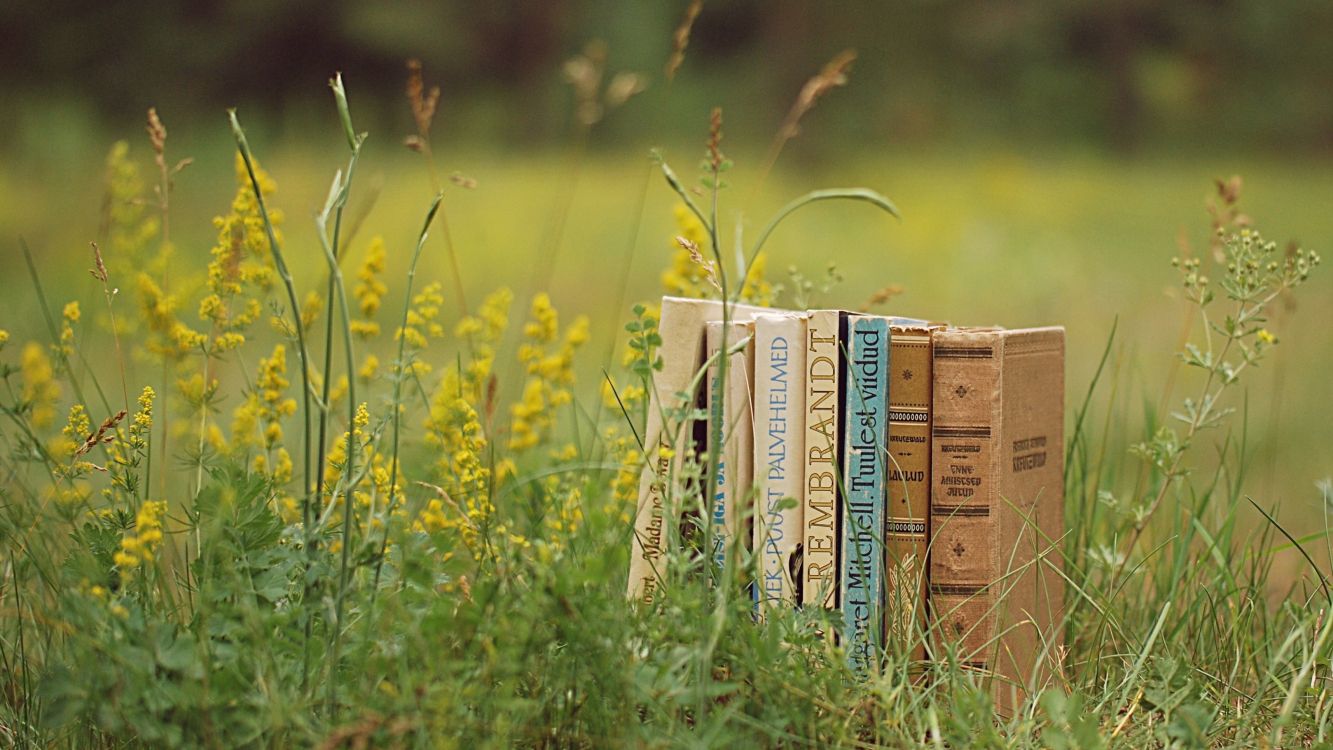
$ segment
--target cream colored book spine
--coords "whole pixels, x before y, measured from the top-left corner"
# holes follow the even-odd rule
[[[755,403],[753,460],[756,500],[753,546],[757,552],[756,599],[760,613],[775,607],[790,607],[796,604],[800,572],[798,552],[802,534],[804,461],[806,330],[807,315],[798,313],[759,315],[755,320],[754,371]]]
[[[707,381],[709,385],[708,413],[710,419],[715,417],[715,399],[722,395],[720,431],[710,424],[708,432],[708,451],[718,459],[715,485],[711,488],[709,521],[712,525],[712,557],[719,570],[733,568],[750,547],[749,525],[753,517],[753,504],[746,501],[751,498],[753,449],[753,400],[752,396],[753,370],[753,323],[709,321],[706,325],[707,352],[710,363]],[[724,375],[721,364],[723,355],[728,357]],[[722,352],[724,343],[728,354]]]
[[[841,385],[843,356],[841,338],[845,315],[837,310],[816,310],[809,313],[806,338],[806,389],[804,429],[803,533],[801,601],[803,605],[837,609],[839,602],[838,597],[840,525],[840,499],[839,486],[841,427]]]

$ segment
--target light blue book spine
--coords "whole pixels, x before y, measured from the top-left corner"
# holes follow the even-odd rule
[[[843,477],[845,488],[841,590],[844,621],[842,639],[852,670],[864,677],[874,672],[881,645],[881,625],[883,618],[884,525],[887,491],[884,475],[885,451],[887,445],[890,330],[887,318],[854,315],[848,319],[846,344],[847,354],[843,395]]]

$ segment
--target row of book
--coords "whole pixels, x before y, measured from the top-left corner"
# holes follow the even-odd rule
[[[1063,328],[960,328],[917,320],[832,310],[782,311],[717,302],[666,297],[659,322],[662,367],[655,379],[645,444],[654,447],[641,479],[628,586],[629,597],[651,603],[661,592],[663,556],[690,506],[686,460],[696,453],[712,459],[714,486],[704,493],[717,564],[753,559],[752,588],[760,613],[779,606],[823,607],[840,611],[839,639],[855,672],[869,674],[886,648],[907,648],[917,660],[952,652],[989,679],[998,708],[1009,709],[1049,676],[1061,645],[1063,583],[1057,550],[1063,531]]]

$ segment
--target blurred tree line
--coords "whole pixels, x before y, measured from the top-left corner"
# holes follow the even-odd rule
[[[531,0],[355,2],[351,0],[102,0],[95,2],[11,0],[0,5],[0,83],[11,106],[0,108],[0,125],[23,109],[71,101],[93,122],[137,117],[152,103],[173,116],[213,116],[232,103],[282,119],[325,104],[324,82],[333,70],[345,70],[362,117],[407,121],[402,98],[405,59],[415,56],[444,91],[441,118],[461,133],[512,144],[541,144],[568,132],[572,104],[560,78],[561,63],[594,37],[608,43],[610,70],[641,70],[651,83],[644,102],[604,124],[609,140],[623,139],[647,125],[664,137],[696,133],[709,106],[722,102],[744,138],[770,135],[803,82],[840,49],[855,48],[859,54],[850,85],[820,104],[821,129],[832,141],[1056,138],[1126,150],[1145,146],[1231,143],[1264,150],[1325,151],[1333,146],[1333,55],[1328,54],[1333,8],[1328,0],[1241,1],[1230,0],[1010,0],[866,1],[706,0],[677,81],[668,88],[662,76],[672,37],[689,1]]]

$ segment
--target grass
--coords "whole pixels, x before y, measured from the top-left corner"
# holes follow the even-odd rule
[[[674,199],[644,155],[586,154],[574,170],[563,155],[464,154],[456,159],[478,188],[447,187],[443,201],[468,305],[449,297],[452,270],[435,210],[422,157],[365,147],[345,128],[353,161],[329,189],[347,154],[339,137],[324,150],[251,143],[261,165],[235,175],[231,148],[201,151],[170,193],[173,260],[167,264],[122,181],[107,230],[95,179],[29,184],[20,173],[0,173],[0,224],[28,233],[52,328],[37,305],[37,287],[11,275],[4,290],[25,313],[5,320],[0,532],[6,543],[0,609],[0,736],[17,746],[718,745],[1007,747],[1298,746],[1329,741],[1328,511],[1333,490],[1315,488],[1333,459],[1318,398],[1332,353],[1321,323],[1332,313],[1327,277],[1275,299],[1242,335],[1251,348],[1261,325],[1283,339],[1215,403],[1238,411],[1217,421],[1196,410],[1174,438],[1156,430],[1191,392],[1213,393],[1220,361],[1179,361],[1186,339],[1204,347],[1197,304],[1167,261],[1185,243],[1208,258],[1207,178],[1240,170],[1248,176],[1244,210],[1317,246],[1330,235],[1328,170],[1236,158],[1231,165],[1169,159],[1124,163],[1082,154],[896,153],[777,172],[761,186],[739,167],[717,216],[729,228],[728,201],[747,201],[748,231],[804,188],[865,184],[893,197],[905,217],[900,224],[862,206],[834,204],[796,214],[766,244],[770,281],[789,263],[816,278],[833,259],[848,279],[819,301],[854,306],[891,281],[904,285],[895,312],[967,322],[1062,323],[1069,327],[1068,616],[1056,683],[1009,717],[997,717],[974,676],[947,650],[915,681],[905,657],[889,653],[883,673],[865,684],[850,678],[842,655],[809,632],[814,613],[789,612],[755,624],[748,601],[711,586],[684,556],[668,563],[669,594],[649,610],[623,600],[637,433],[597,392],[604,367],[636,415],[635,371],[619,361],[630,302],[660,294],[656,270],[671,262]],[[123,357],[100,326],[101,281],[83,276],[90,238],[103,243]],[[140,274],[177,294],[178,305],[151,304]],[[373,234],[390,249],[382,272],[364,263]],[[154,387],[119,421],[97,426],[146,385]],[[326,290],[308,321],[292,315],[311,290]],[[227,312],[201,321],[195,308],[211,292]],[[353,322],[379,324],[380,334],[353,338]],[[382,360],[374,377],[356,377],[370,354]],[[511,313],[504,293],[482,298],[506,283],[521,307]],[[201,272],[221,257],[212,287]]]

